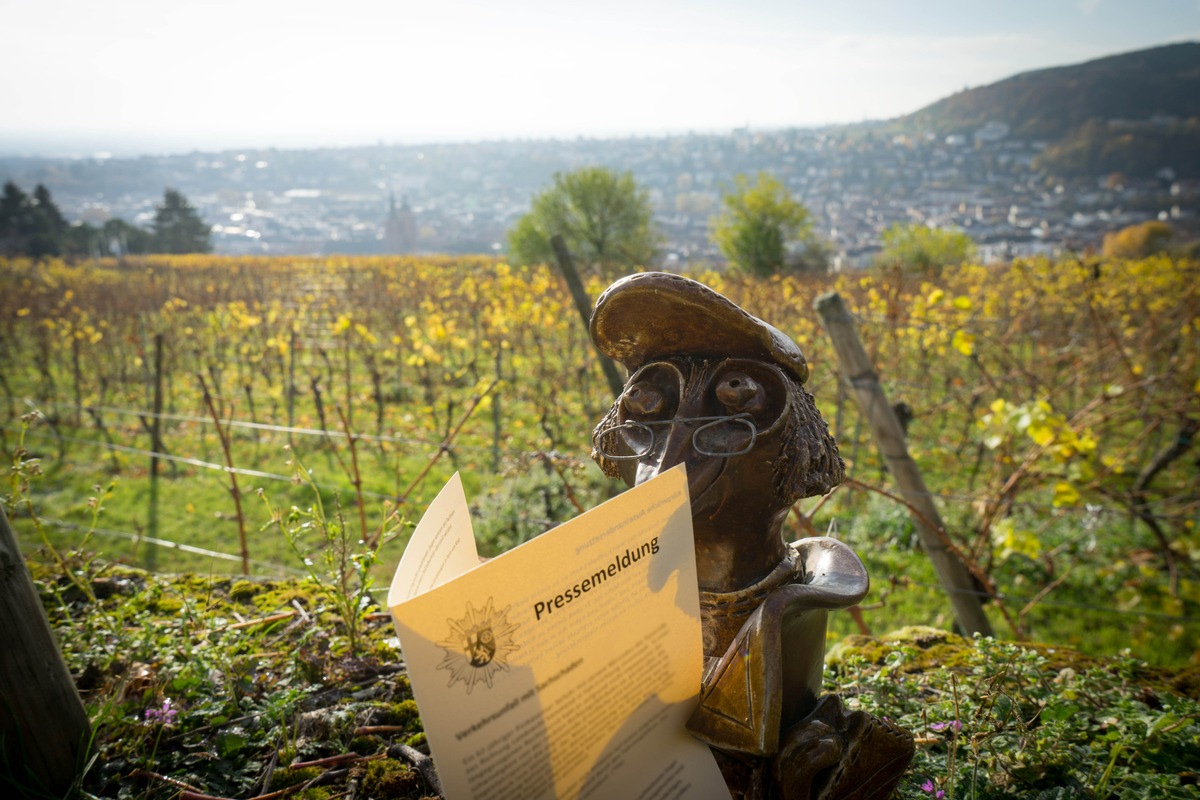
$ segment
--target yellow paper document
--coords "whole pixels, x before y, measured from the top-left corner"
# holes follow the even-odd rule
[[[684,470],[678,467],[497,558],[479,566],[462,484],[455,475],[434,501],[414,533],[393,580],[388,600],[436,767],[448,800],[575,798],[647,800],[728,800],[729,795],[710,750],[687,734],[684,725],[696,705],[701,679],[701,631],[690,510]]]

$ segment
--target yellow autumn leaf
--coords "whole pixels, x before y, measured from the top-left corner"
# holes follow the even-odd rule
[[[1032,531],[1016,528],[1013,520],[1006,518],[996,523],[992,530],[992,540],[998,548],[997,556],[1000,561],[1004,561],[1014,555],[1021,555],[1033,560],[1039,557],[1041,552],[1040,541]]]
[[[1050,427],[1040,422],[1032,422],[1028,427],[1027,432],[1033,441],[1040,446],[1046,446],[1053,442],[1055,438],[1054,430]]]
[[[1069,483],[1062,480],[1055,484],[1053,504],[1056,507],[1070,507],[1079,505],[1081,497],[1077,490]]]
[[[975,339],[974,335],[960,329],[955,332],[952,338],[951,345],[958,351],[966,356],[971,356],[974,352],[974,343]]]

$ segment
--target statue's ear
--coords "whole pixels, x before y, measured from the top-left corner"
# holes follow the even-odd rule
[[[784,471],[776,474],[775,478],[782,494],[793,502],[808,497],[823,495],[845,480],[845,466],[836,442],[828,430],[828,425],[816,407],[812,395],[797,384],[794,388],[795,396],[787,424],[790,430],[785,434],[789,440],[785,450]]]
[[[591,452],[591,456],[606,476],[625,480],[627,484],[631,481],[621,472],[621,462],[611,460],[604,457],[594,443],[608,429],[619,424],[619,416],[621,399],[619,397],[612,405],[607,413],[596,426],[593,432],[593,446]]]

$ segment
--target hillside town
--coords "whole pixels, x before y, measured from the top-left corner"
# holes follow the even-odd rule
[[[1185,239],[1200,233],[1200,181],[1179,176],[1172,164],[1163,164],[1154,178],[1135,180],[1113,173],[1070,182],[1056,179],[1039,169],[1038,156],[1046,143],[1015,138],[1004,123],[989,122],[968,135],[906,134],[882,123],[847,127],[680,135],[650,138],[535,140],[308,150],[254,150],[120,158],[97,155],[72,159],[0,158],[0,173],[22,185],[46,184],[68,220],[99,224],[115,216],[146,227],[166,185],[182,191],[210,225],[216,253],[245,254],[504,253],[506,233],[556,173],[595,164],[630,173],[650,195],[663,239],[659,267],[681,269],[702,264],[721,266],[722,258],[710,238],[710,222],[734,176],[765,171],[779,178],[810,211],[815,235],[826,245],[833,269],[869,266],[879,251],[881,233],[894,223],[912,223],[967,232],[983,261],[1097,249],[1106,233],[1153,219],[1168,221]],[[1109,124],[1167,124],[1153,119],[1132,123],[1114,120]]]

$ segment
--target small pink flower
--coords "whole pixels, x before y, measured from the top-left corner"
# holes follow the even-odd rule
[[[962,726],[959,720],[956,719],[949,722],[939,722],[930,724],[930,728],[934,731],[952,730],[956,732],[961,731]]]
[[[174,707],[170,698],[165,698],[161,707],[155,707],[147,708],[144,713],[144,719],[148,722],[169,725],[174,722],[178,712]]]
[[[932,780],[928,779],[920,786],[921,790],[927,793],[932,794],[935,800],[942,800],[945,796],[944,790],[938,789],[935,786]]]

